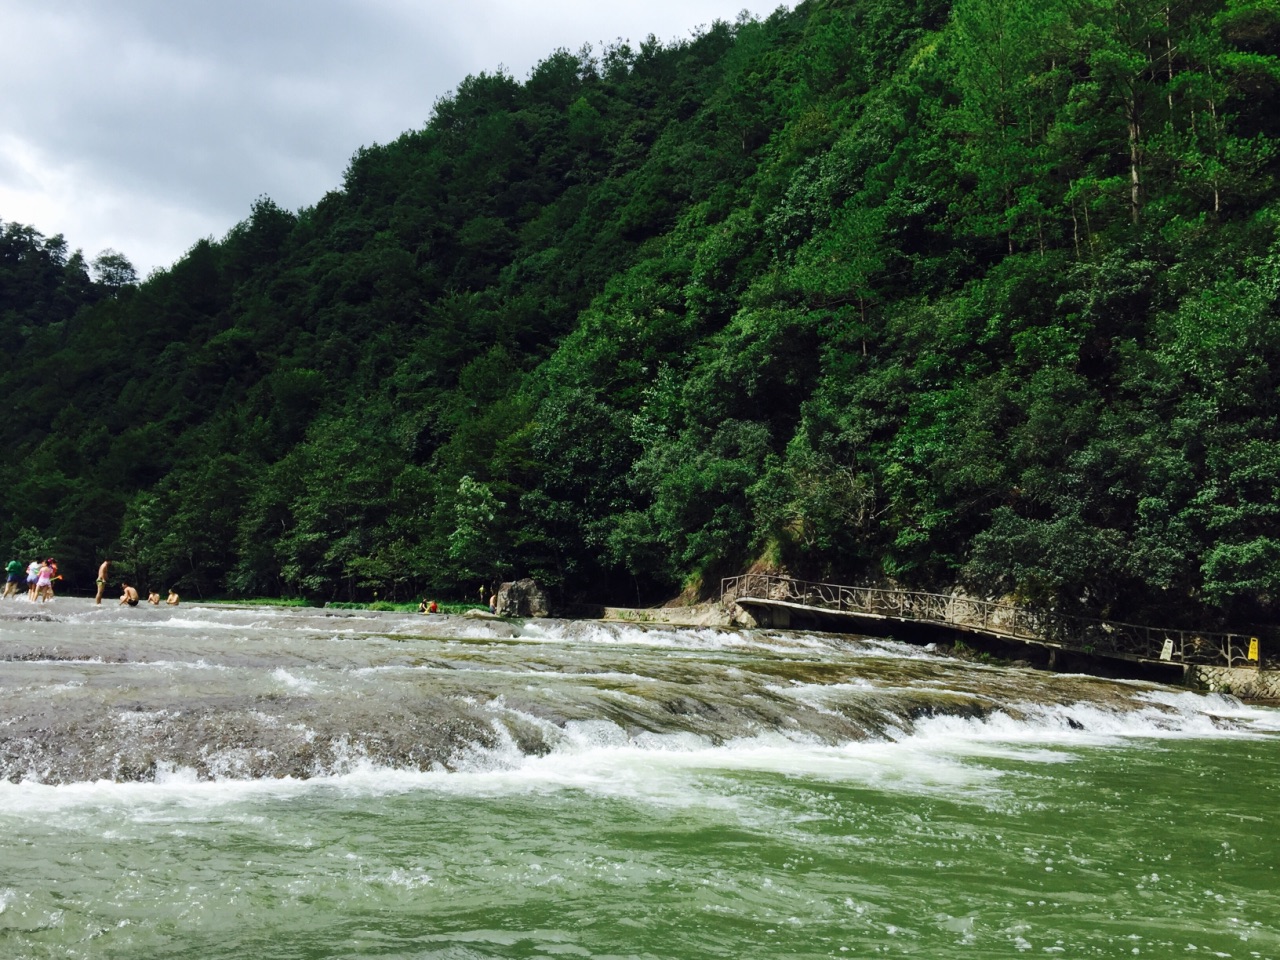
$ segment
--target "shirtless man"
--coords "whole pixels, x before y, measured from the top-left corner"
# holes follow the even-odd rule
[[[150,604],[158,606],[160,601],[159,594],[154,590],[149,593],[148,600]]]
[[[95,604],[100,604],[104,593],[108,575],[109,566],[111,561],[108,559],[102,562],[99,569],[96,581],[97,589],[95,600]]]
[[[120,600],[120,604],[127,604],[132,607],[137,606],[139,602],[139,595],[137,590],[126,582],[122,582],[122,586],[123,592]]]
[[[180,599],[178,593],[171,587],[169,590],[166,602],[169,605],[175,606],[179,604]]]

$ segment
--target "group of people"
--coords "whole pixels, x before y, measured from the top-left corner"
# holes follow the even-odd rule
[[[140,596],[137,588],[122,579],[121,583],[122,591],[119,604],[134,607],[140,603]],[[99,569],[96,581],[97,589],[95,604],[100,604],[106,588],[111,560],[104,560]],[[180,599],[179,594],[171,587],[168,592],[166,603],[171,606],[178,606]],[[160,602],[160,597],[157,591],[151,590],[148,597],[148,603],[158,606]]]
[[[63,578],[58,574],[56,561],[52,557],[42,561],[36,559],[25,567],[28,600],[44,602],[53,599],[53,583]],[[17,598],[19,588],[23,575],[23,564],[15,559],[6,564],[6,580],[2,596],[6,598]]]
[[[122,582],[122,594],[119,604],[134,607],[140,603],[140,597],[136,588],[126,582]],[[179,602],[179,595],[170,587],[166,603],[171,606],[176,606]],[[155,591],[150,591],[148,598],[148,604],[160,606],[160,595]]]
[[[53,584],[63,577],[58,573],[57,562],[52,558],[42,561],[32,561],[25,569],[26,573],[27,595],[30,600],[45,602],[53,599]],[[6,578],[2,598],[17,598],[20,584],[23,578],[24,567],[20,561],[12,560],[5,565]],[[95,604],[101,604],[107,584],[111,560],[104,560],[99,568],[96,583]],[[137,606],[140,601],[138,590],[127,582],[122,581],[121,605]],[[170,587],[165,604],[172,606],[179,605],[180,595]],[[160,595],[154,591],[150,591],[147,602],[157,606],[161,603]]]

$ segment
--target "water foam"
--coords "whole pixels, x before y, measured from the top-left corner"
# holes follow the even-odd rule
[[[296,675],[282,667],[278,667],[270,674],[271,678],[291,693],[299,693],[310,694],[319,691],[322,687],[321,683],[313,679]]]
[[[519,639],[546,642],[584,642],[600,646],[671,647],[703,651],[758,646],[758,642],[742,631],[707,627],[677,627],[594,621],[550,621],[525,621],[518,634]]]
[[[1064,705],[1021,703],[983,718],[936,716],[917,721],[912,738],[948,742],[958,751],[989,750],[1003,744],[1047,745],[1057,747],[1084,746],[1105,746],[1136,739],[1211,738],[1234,735],[1259,736],[1270,731],[1240,723],[1224,723],[1221,715],[1211,709],[1212,704],[1194,693],[1164,703],[1154,700],[1147,707],[1127,708],[1082,702]]]
[[[770,731],[717,744],[693,733],[631,732],[606,720],[571,721],[561,726],[496,704],[493,743],[469,747],[450,760],[451,769],[409,770],[376,763],[351,743],[338,749],[339,761],[311,778],[242,779],[253,758],[227,755],[210,764],[212,779],[200,778],[193,769],[159,764],[153,783],[123,783],[101,781],[50,786],[36,782],[0,783],[0,813],[35,816],[81,807],[211,807],[267,798],[285,799],[312,794],[381,795],[424,791],[483,797],[576,790],[594,795],[672,806],[730,803],[719,780],[726,776],[773,775],[899,793],[948,796],[960,802],[988,804],[999,794],[999,782],[1007,773],[980,761],[996,759],[1035,764],[1071,762],[1077,749],[1159,737],[1214,737],[1252,731],[1223,730],[1190,694],[1193,709],[1171,712],[1166,704],[1121,714],[1084,704],[1028,709],[1025,718],[998,712],[986,718],[932,717],[919,721],[912,732],[832,745],[801,734]],[[526,755],[497,714],[512,716],[543,731],[551,749],[543,755]]]
[[[1005,758],[1033,764],[1072,761],[1076,749],[1171,737],[1270,736],[1280,731],[1280,711],[1247,707],[1237,700],[1139,684],[1107,684],[1096,692],[1099,702],[1039,703],[1037,690],[1058,698],[1068,678],[1026,678],[1014,671],[1003,685],[968,665],[890,673],[879,663],[863,677],[852,667],[841,683],[767,683],[763,689],[828,714],[884,701],[880,736],[833,743],[828,724],[826,738],[797,729],[765,730],[772,707],[733,725],[697,725],[697,731],[652,732],[638,727],[677,725],[661,710],[663,698],[697,701],[696,683],[734,681],[706,702],[733,718],[739,688],[754,696],[762,689],[729,663],[744,649],[766,651],[772,663],[793,659],[807,663],[834,658],[937,659],[934,652],[895,643],[808,633],[752,633],[714,628],[672,629],[630,625],[550,621],[522,624],[518,643],[567,645],[573,662],[603,667],[599,672],[566,673],[567,656],[545,657],[547,670],[525,670],[503,661],[509,642],[476,666],[498,676],[554,681],[537,691],[553,720],[511,707],[501,696],[469,704],[491,715],[489,735],[454,752],[442,768],[422,770],[371,759],[356,740],[318,743],[316,754],[330,757],[306,779],[262,776],[271,758],[252,744],[211,749],[199,758],[200,776],[190,767],[156,765],[153,783],[0,784],[0,811],[52,803],[217,803],[252,796],[288,796],[327,789],[358,794],[422,790],[493,794],[574,789],[665,803],[702,802],[701,778],[766,774],[892,789],[980,796],[1004,775],[984,760]],[[289,693],[309,694],[322,689],[341,697],[341,684],[325,684],[325,666],[296,669],[296,643],[287,649],[290,663],[258,674]],[[421,675],[446,669],[432,663],[351,667],[345,655],[338,669],[353,676],[402,671]],[[620,719],[563,719],[599,705],[601,692],[635,707],[617,711]],[[507,623],[458,619],[451,626],[493,641],[516,628]],[[216,612],[222,626],[242,631],[245,619],[287,621],[288,613],[266,618],[256,609],[251,615]],[[631,688],[593,690],[577,703],[564,699],[566,684],[601,686],[614,681]],[[631,670],[647,659],[623,648],[654,648],[660,674],[648,677]],[[951,715],[928,715],[934,704],[954,694],[969,701]],[[641,681],[665,685],[652,702],[635,700]],[[163,712],[147,712],[121,722],[145,727],[164,719]],[[539,702],[526,687],[513,687],[513,700]],[[590,660],[597,646],[613,647],[608,659]],[[318,618],[292,615],[313,634]],[[724,658],[697,657],[709,649],[733,652]],[[424,686],[396,692],[411,697],[437,688]],[[482,656],[484,645],[462,645],[469,656]],[[185,667],[232,669],[202,661]],[[706,675],[683,668],[704,661]],[[676,685],[693,680],[688,699]],[[422,639],[444,643],[455,638],[431,635]],[[666,671],[665,664],[677,661],[680,671]],[[967,715],[975,703],[985,716]]]

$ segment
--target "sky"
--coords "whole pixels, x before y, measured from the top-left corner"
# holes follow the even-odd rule
[[[90,261],[106,248],[125,254],[143,278],[153,269],[169,267],[201,238],[221,239],[264,194],[290,211],[314,204],[340,181],[357,148],[390,141],[427,123],[435,100],[449,94],[467,75],[504,68],[520,82],[552,51],[630,40],[634,46],[650,34],[663,41],[682,39],[720,18],[732,22],[742,10],[765,17],[779,0],[541,0],[154,0],[0,0],[0,221],[28,224],[47,237],[62,233],[70,250],[81,249]]]

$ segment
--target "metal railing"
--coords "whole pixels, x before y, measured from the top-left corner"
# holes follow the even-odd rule
[[[984,632],[995,636],[1044,643],[1089,654],[1206,665],[1259,667],[1259,660],[1249,658],[1251,641],[1256,655],[1256,638],[1241,634],[1169,629],[1032,610],[1009,603],[958,596],[804,581],[770,574],[747,574],[721,580],[721,603],[749,600],[784,602],[811,608],[930,623]]]

